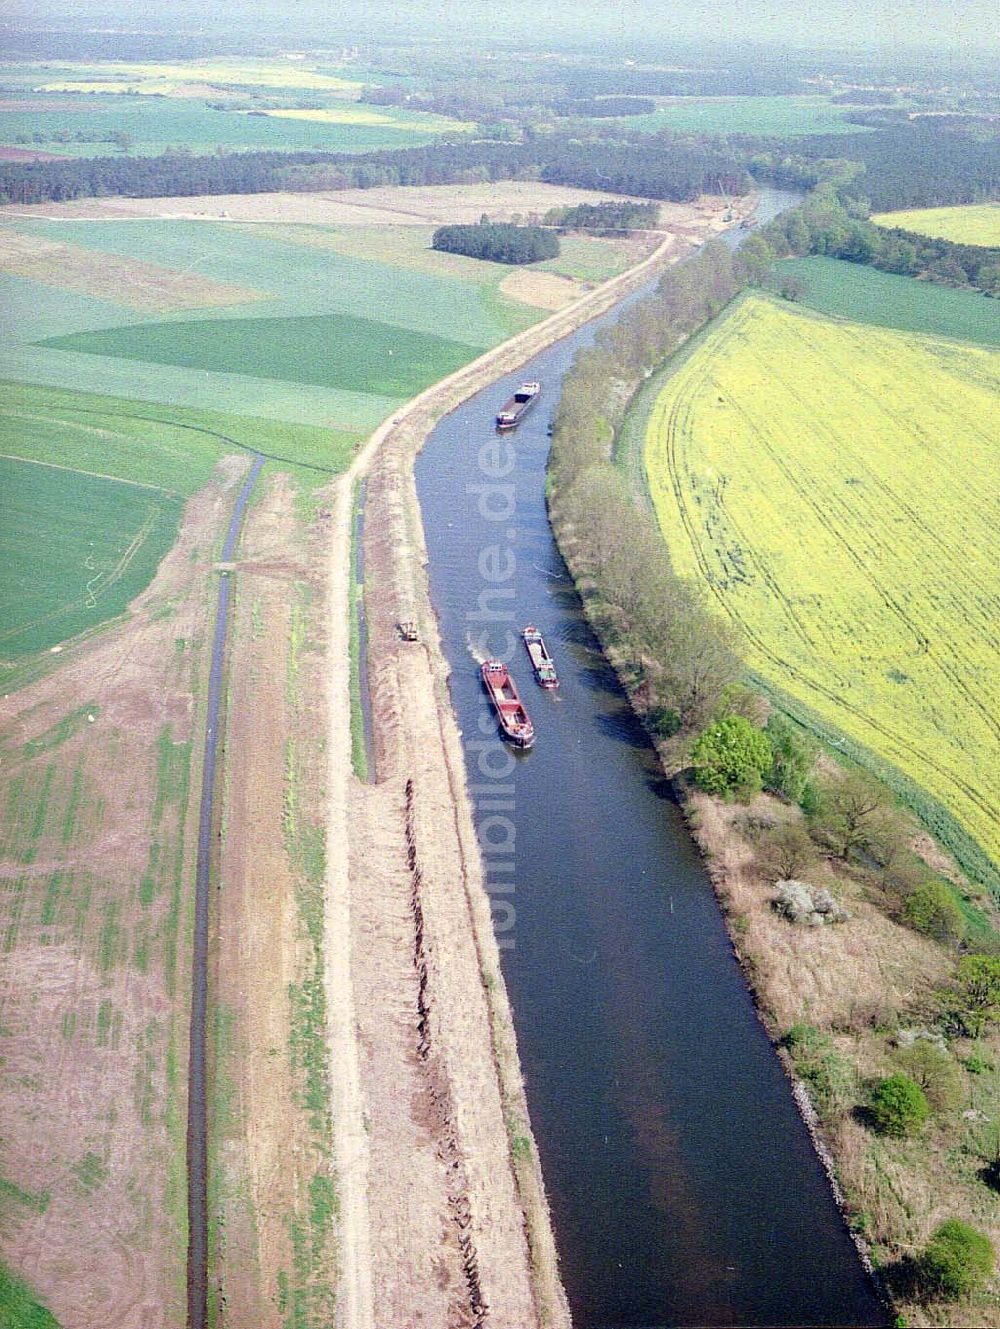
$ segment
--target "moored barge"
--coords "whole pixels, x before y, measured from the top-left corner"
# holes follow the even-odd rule
[[[560,685],[554,661],[548,652],[541,633],[536,627],[529,625],[523,631],[522,635],[538,685],[546,689],[555,689]]]
[[[499,660],[487,660],[481,666],[482,679],[498,717],[503,734],[513,744],[524,749],[530,748],[534,741],[534,728],[506,665]]]
[[[496,416],[496,425],[499,430],[509,430],[515,428],[535,403],[541,391],[541,384],[536,381],[530,381],[521,384],[512,396],[503,404]]]

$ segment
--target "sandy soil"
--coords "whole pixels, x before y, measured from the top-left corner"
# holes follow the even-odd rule
[[[0,207],[0,218],[21,216],[78,219],[179,218],[271,223],[389,225],[477,222],[485,211],[493,220],[508,220],[515,215],[541,214],[553,207],[597,202],[610,196],[599,192],[533,182],[505,181],[492,184],[398,187],[316,193],[278,193],[133,199],[120,197]],[[659,228],[721,228],[724,208],[720,199],[702,199],[690,204],[661,203]]]
[[[8,943],[0,976],[3,1071],[0,1081],[0,1174],[35,1202],[5,1203],[4,1261],[31,1285],[67,1329],[172,1329],[183,1320],[185,1255],[184,1126],[186,1111],[183,1076],[172,1086],[167,1060],[186,1065],[187,1013],[186,891],[192,876],[194,824],[175,778],[158,788],[158,745],[185,767],[183,743],[195,737],[192,687],[204,663],[212,548],[246,464],[242,457],[223,464],[208,487],[188,503],[178,541],[125,622],[92,639],[65,647],[58,669],[2,700],[3,783],[19,818],[5,826],[2,909]],[[60,743],[52,728],[83,702],[88,710]],[[159,868],[150,857],[153,843],[159,846]],[[140,885],[149,875],[154,886],[144,895]]]
[[[7,146],[0,146],[0,160],[16,162],[33,161],[43,161],[70,160],[65,154],[55,154],[44,151]]]
[[[645,262],[430,389],[375,432],[340,485],[333,516],[330,579],[328,917],[332,1063],[348,1072],[336,1086],[335,1129],[342,1189],[343,1296],[348,1327],[426,1322],[454,1326],[486,1323],[511,1329],[569,1325],[537,1155],[514,1162],[507,1124],[530,1139],[529,1119],[465,782],[462,743],[447,698],[447,673],[425,575],[426,553],[412,473],[412,459],[437,419],[468,395],[615,302],[689,247],[669,236]],[[367,477],[365,563],[377,782],[363,786],[350,775],[350,730],[346,635],[351,492],[360,477]],[[402,644],[395,627],[400,616],[420,622],[420,643]],[[406,704],[413,695],[436,698],[436,706]]]
[[[0,269],[47,284],[101,298],[113,297],[116,303],[140,309],[161,312],[192,308],[235,305],[268,298],[264,293],[193,274],[160,267],[142,261],[96,251],[2,228],[0,232]]]
[[[580,282],[557,274],[528,269],[514,270],[503,280],[499,288],[504,294],[531,306],[555,311],[564,308],[578,298],[583,288]]]

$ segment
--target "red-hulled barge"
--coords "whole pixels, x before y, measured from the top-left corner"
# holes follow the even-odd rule
[[[522,635],[538,685],[545,689],[555,689],[560,685],[554,661],[548,652],[541,632],[535,627],[529,624],[523,631]]]
[[[521,384],[512,396],[503,405],[496,415],[496,427],[502,432],[512,430],[520,423],[524,416],[535,404],[541,392],[541,384],[536,381],[529,381]]]
[[[487,660],[481,666],[482,679],[498,717],[503,734],[513,744],[524,749],[530,748],[534,741],[534,728],[506,665],[499,660]]]

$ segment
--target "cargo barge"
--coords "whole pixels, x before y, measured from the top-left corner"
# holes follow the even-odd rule
[[[481,666],[481,676],[499,720],[501,729],[505,737],[516,746],[527,749],[535,742],[533,725],[505,663],[495,660],[487,660]]]
[[[541,632],[530,624],[523,631],[522,636],[530,659],[537,683],[544,689],[555,689],[560,685],[554,661],[548,652]]]
[[[521,384],[514,394],[503,405],[496,415],[496,425],[499,430],[510,430],[516,427],[538,399],[542,387],[538,381],[529,381]]]

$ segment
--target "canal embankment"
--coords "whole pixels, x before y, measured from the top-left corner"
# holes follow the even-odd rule
[[[597,325],[589,325],[518,368],[518,376],[542,381],[546,404],[516,431],[504,480],[512,507],[484,505],[481,471],[495,444],[492,413],[516,384],[513,378],[493,383],[441,421],[415,463],[434,607],[450,671],[447,689],[462,735],[468,793],[483,855],[502,961],[569,1303],[577,1325],[685,1323],[874,1324],[884,1320],[737,962],[709,879],[647,738],[589,626],[571,577],[554,543],[546,507],[547,418],[575,354],[593,343]],[[555,696],[526,691],[537,737],[534,749],[493,774],[481,764],[492,730],[476,668],[478,653],[504,653],[530,679],[515,629],[528,621],[541,626],[559,665],[561,685]],[[482,619],[483,596],[502,567],[511,594]],[[494,830],[500,801],[511,826],[499,845]]]
[[[351,1324],[389,1323],[418,1309],[436,1323],[461,1315],[478,1324],[488,1304],[491,1325],[568,1325],[542,1178],[522,1084],[513,1023],[494,933],[458,731],[448,697],[449,664],[442,652],[426,574],[427,555],[412,462],[439,419],[469,396],[626,297],[694,244],[691,237],[666,237],[649,259],[426,392],[376,432],[341,484],[333,521],[329,776],[327,980],[332,1063],[347,1070],[335,1094],[335,1137],[344,1203],[342,1281]],[[339,632],[347,660],[346,626],[350,579],[351,491],[360,478],[366,478],[363,550],[375,780],[367,785],[350,775],[350,671],[337,667]],[[418,642],[402,641],[400,621],[417,624]],[[436,1286],[426,1280],[427,1267],[438,1269]]]

